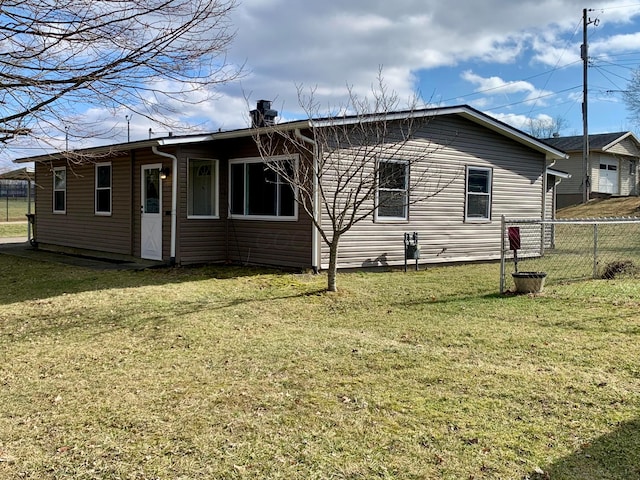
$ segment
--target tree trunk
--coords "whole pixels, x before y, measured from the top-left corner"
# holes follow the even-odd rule
[[[329,246],[329,265],[327,279],[328,279],[327,288],[328,292],[337,292],[337,282],[336,284],[337,276],[337,267],[338,247],[339,237],[334,236]]]

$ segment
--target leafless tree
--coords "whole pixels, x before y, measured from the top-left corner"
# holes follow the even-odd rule
[[[631,78],[626,88],[622,93],[626,106],[630,113],[630,118],[636,125],[640,125],[640,68],[636,68],[632,73]]]
[[[299,103],[310,120],[311,135],[305,137],[294,131],[274,125],[258,131],[254,137],[266,165],[297,190],[296,200],[313,222],[329,250],[328,291],[337,291],[337,272],[338,250],[340,239],[357,224],[372,217],[380,209],[403,212],[411,205],[437,195],[453,181],[450,176],[448,182],[427,162],[430,156],[453,139],[435,144],[419,134],[429,120],[419,109],[417,97],[409,101],[407,109],[398,113],[399,99],[395,93],[388,91],[381,77],[369,98],[360,97],[350,88],[347,103],[322,116],[313,91],[305,95],[302,88],[298,88]]]
[[[530,119],[528,133],[534,137],[541,139],[550,138],[558,134],[567,127],[568,123],[564,117],[558,116],[553,118],[544,118]]]
[[[0,3],[0,142],[7,143],[22,135],[40,136],[44,132],[55,130],[63,132],[78,105],[90,105],[115,110],[125,107],[128,111],[157,121],[170,116],[174,102],[204,101],[213,91],[212,87],[235,77],[239,73],[226,63],[225,52],[234,36],[229,20],[229,14],[235,5],[235,0],[5,0]]]

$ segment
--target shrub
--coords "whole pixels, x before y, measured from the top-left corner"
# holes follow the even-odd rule
[[[621,275],[635,275],[638,271],[638,267],[630,260],[625,260],[623,261],[618,261],[607,264],[601,276],[602,279],[613,279]]]

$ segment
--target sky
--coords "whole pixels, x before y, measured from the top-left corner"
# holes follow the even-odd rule
[[[230,17],[237,33],[226,60],[244,68],[239,80],[219,86],[214,100],[184,107],[180,121],[206,132],[248,127],[248,112],[260,98],[272,101],[281,121],[306,118],[297,92],[312,93],[322,114],[333,112],[347,101],[349,88],[360,96],[369,95],[380,71],[387,88],[397,94],[402,108],[416,92],[425,106],[469,105],[526,132],[534,120],[562,119],[561,135],[582,135],[583,67],[580,52],[583,41],[583,8],[589,9],[587,35],[589,48],[588,91],[589,132],[638,131],[621,97],[634,70],[640,66],[640,4],[629,0],[606,1],[591,5],[572,0],[393,0],[325,0],[316,2],[296,0],[241,0]],[[110,138],[75,139],[70,148],[127,141],[126,111],[113,113],[79,104],[78,110],[89,122],[99,118],[115,132]],[[26,138],[0,149],[0,171],[13,167],[11,159],[44,153]],[[132,116],[129,125],[131,140],[148,139],[150,127],[156,136],[166,134],[146,118]]]

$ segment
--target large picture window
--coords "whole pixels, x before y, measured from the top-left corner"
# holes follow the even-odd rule
[[[219,214],[218,209],[218,161],[211,159],[188,159],[188,216],[191,218],[201,217],[206,218],[217,218]]]
[[[268,167],[262,159],[244,159],[242,160],[232,160],[230,164],[230,212],[232,216],[241,217],[275,218],[280,219],[296,219],[297,211],[294,188],[278,173]],[[292,158],[272,159],[279,163],[281,167],[287,169],[288,173],[293,173],[296,161]]]
[[[490,220],[491,216],[491,199],[492,173],[491,169],[479,167],[467,167],[466,192],[466,219],[472,221]]]
[[[66,167],[58,167],[53,169],[53,213],[66,213]]]
[[[377,219],[408,219],[408,163],[403,161],[379,161],[378,167]]]
[[[110,163],[100,163],[95,165],[95,213],[98,215],[110,215],[112,208],[112,168]]]

